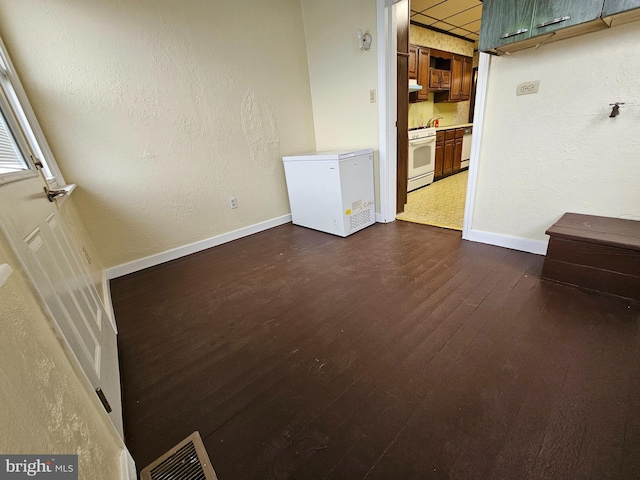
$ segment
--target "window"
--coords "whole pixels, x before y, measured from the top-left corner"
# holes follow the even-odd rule
[[[51,188],[56,188],[64,185],[64,181],[46,141],[2,41],[0,39],[0,184],[16,180],[37,174],[33,162],[37,159],[42,163],[44,175]]]
[[[4,112],[0,108],[0,175],[20,172],[29,169],[29,166],[25,159],[9,126]]]

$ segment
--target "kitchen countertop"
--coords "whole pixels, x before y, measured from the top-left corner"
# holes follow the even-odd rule
[[[466,124],[461,124],[444,126],[436,127],[436,131],[446,130],[450,129],[459,128],[473,127],[473,123],[464,123]]]

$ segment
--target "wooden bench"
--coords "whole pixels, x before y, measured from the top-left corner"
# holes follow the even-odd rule
[[[552,226],[546,232],[550,238],[542,274],[543,279],[575,286],[584,289],[633,301],[640,302],[640,221],[570,213],[566,213]]]

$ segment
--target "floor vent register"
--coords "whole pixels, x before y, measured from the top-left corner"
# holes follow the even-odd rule
[[[142,470],[141,475],[141,480],[218,480],[210,461],[199,433],[196,431],[184,440]]]

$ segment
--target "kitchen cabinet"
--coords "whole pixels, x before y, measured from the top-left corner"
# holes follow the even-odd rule
[[[449,94],[449,101],[460,101],[462,84],[462,76],[463,72],[462,57],[458,56],[453,56],[451,63],[451,78],[452,76],[451,86]]]
[[[461,101],[465,101],[470,100],[471,94],[473,71],[473,58],[469,57],[463,57],[463,75],[462,80]]]
[[[605,0],[484,0],[483,5],[479,50],[490,53],[506,53],[532,47],[541,43],[554,41],[606,28],[605,23],[600,20]]]
[[[506,46],[530,37],[535,4],[535,0],[484,0],[479,41],[479,51],[493,51],[498,48]]]
[[[449,70],[445,70],[432,68],[430,70],[429,90],[448,90],[451,85],[451,73]]]
[[[418,47],[414,45],[409,45],[409,79],[413,79],[417,80],[418,62]]]
[[[603,19],[607,24],[609,26],[617,25],[631,21],[640,20],[640,0],[605,0],[602,15]]]
[[[437,131],[436,134],[436,145],[435,156],[434,175],[434,179],[442,178],[443,174],[444,158],[444,131]]]
[[[592,21],[599,21],[603,6],[603,0],[537,0],[532,26],[532,36],[553,32],[562,29]]]
[[[472,80],[472,58],[434,49],[410,44],[409,51],[409,78],[415,78],[418,84],[422,86],[422,90],[410,94],[410,102],[427,101],[430,91],[435,93],[434,102],[456,102],[470,99]],[[412,76],[415,70],[415,77]]]
[[[438,103],[445,102],[456,102],[469,100],[471,91],[473,67],[472,68],[473,61],[472,57],[456,55],[452,55],[450,75],[451,77],[449,90],[434,93],[434,102]]]
[[[429,86],[430,64],[430,50],[426,48],[417,47],[417,78],[418,84],[422,86],[422,90],[416,91],[416,97],[418,101],[427,101],[429,92],[428,84]]]
[[[464,132],[465,128],[454,128],[442,130],[436,132],[436,147],[435,154],[434,177],[436,180],[459,172],[461,168],[462,154],[462,148]]]
[[[454,148],[453,161],[453,172],[457,172],[461,169],[462,153],[462,148],[464,132],[464,128],[459,128],[455,130]]]

